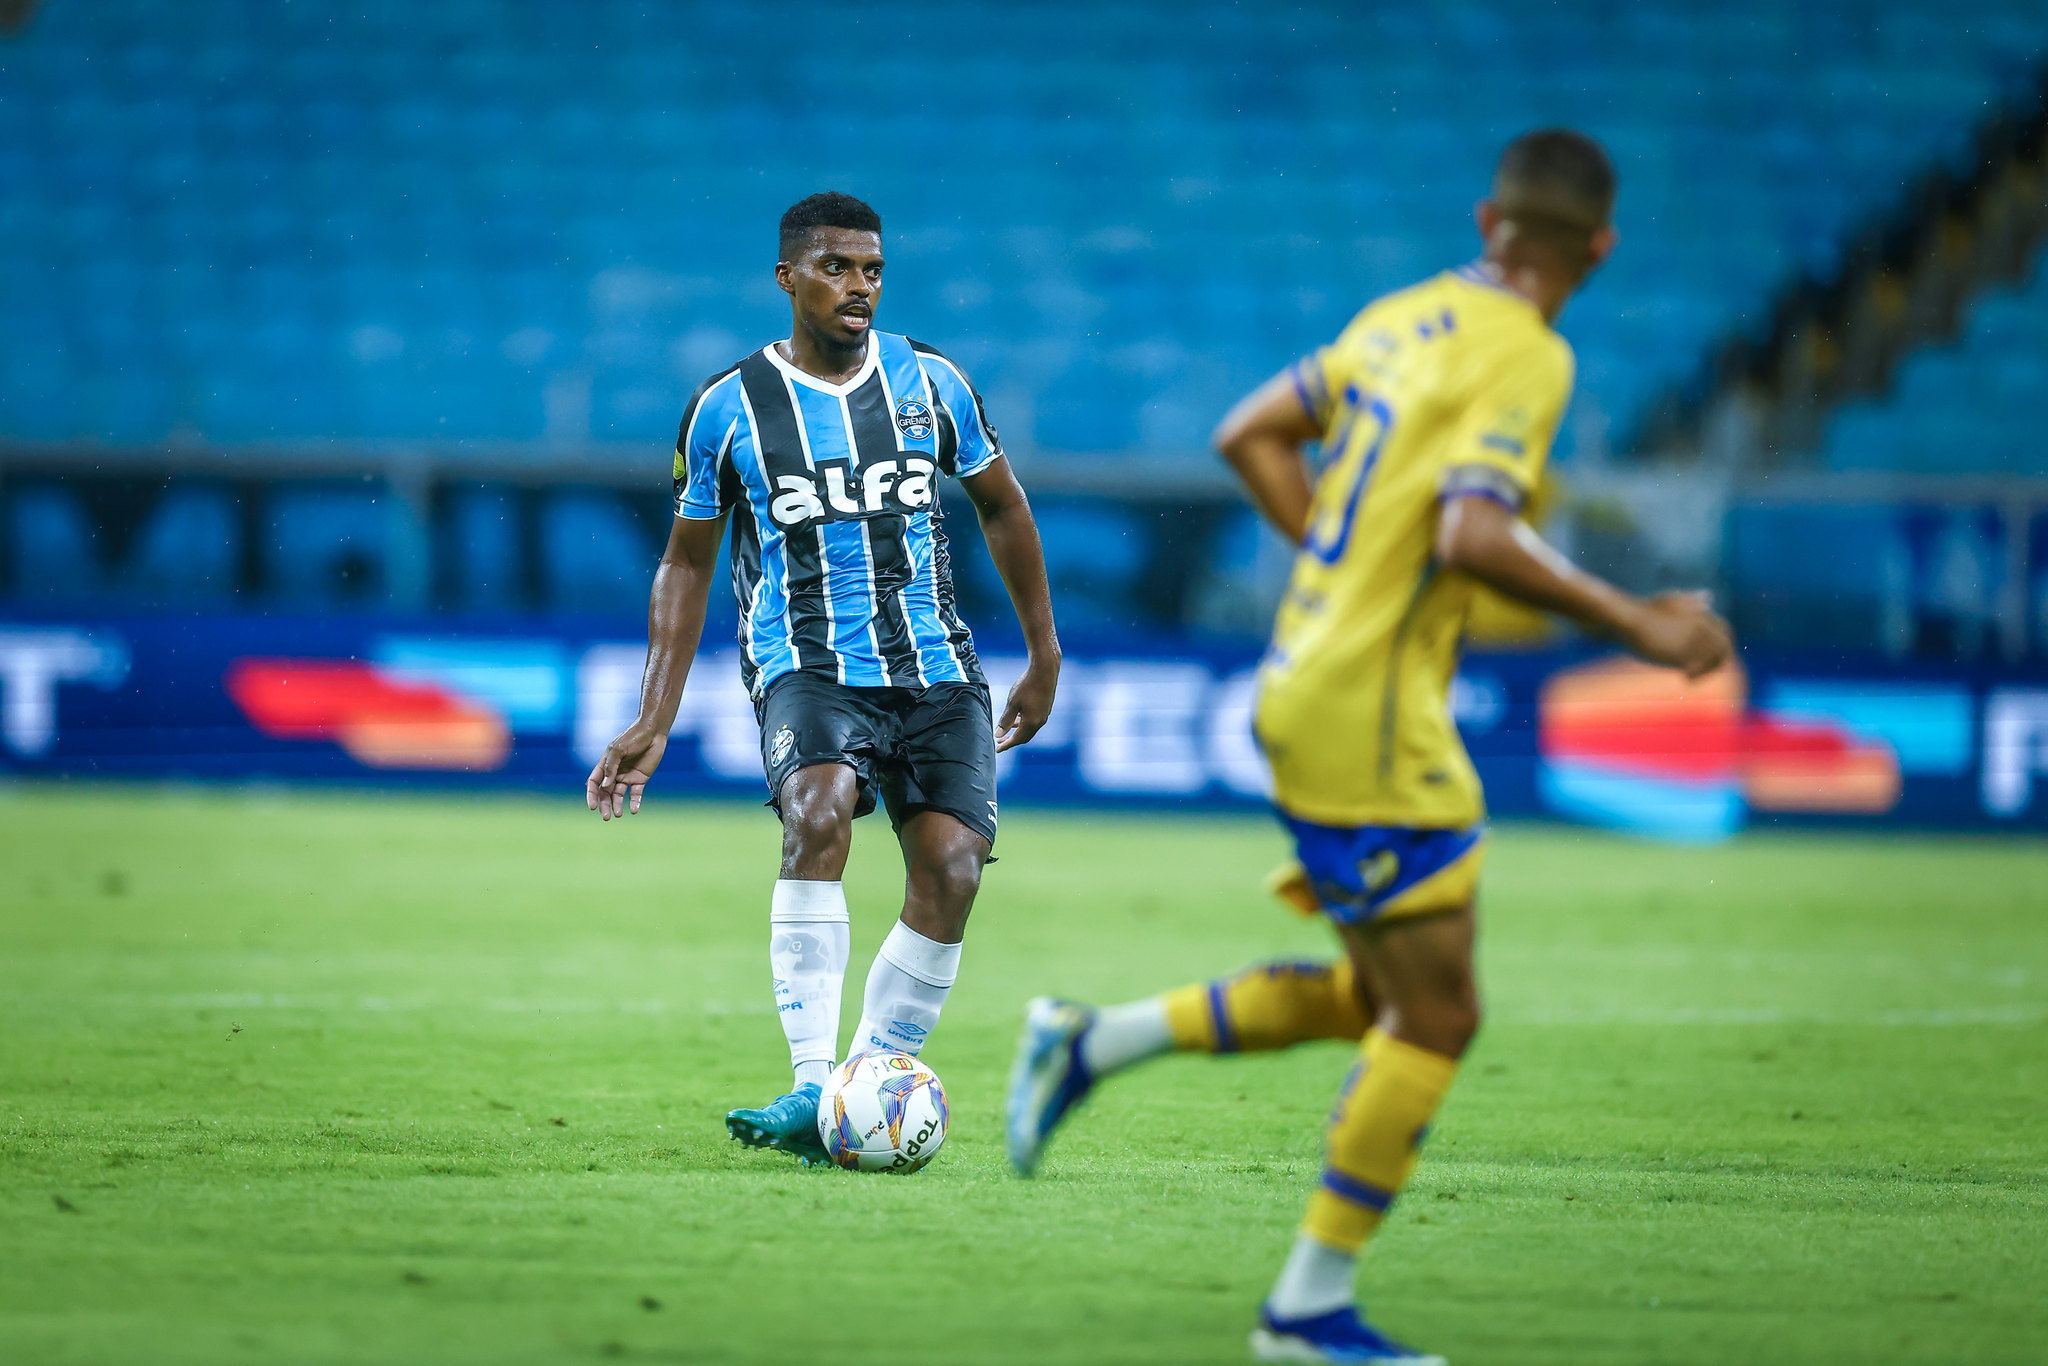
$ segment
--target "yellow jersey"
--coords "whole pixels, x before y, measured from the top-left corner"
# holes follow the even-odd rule
[[[1302,401],[1320,426],[1326,465],[1316,484],[1309,522],[1261,669],[1256,729],[1272,768],[1277,802],[1286,814],[1321,825],[1437,828],[1470,825],[1484,815],[1480,784],[1449,713],[1449,695],[1465,619],[1478,583],[1437,565],[1433,553],[1441,499],[1470,494],[1494,497],[1519,511],[1534,492],[1572,386],[1573,353],[1531,302],[1496,283],[1481,264],[1450,271],[1368,305],[1333,343],[1292,368]]]

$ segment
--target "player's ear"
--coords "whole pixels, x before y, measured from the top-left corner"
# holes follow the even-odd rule
[[[778,285],[785,293],[794,294],[793,265],[787,261],[779,261],[775,267],[775,277]]]
[[[1589,243],[1588,273],[1602,264],[1611,255],[1618,243],[1618,230],[1610,223],[1597,230],[1592,236]]]
[[[1475,221],[1483,244],[1490,243],[1494,233],[1501,220],[1500,210],[1495,202],[1489,199],[1482,199],[1476,203],[1474,213]]]

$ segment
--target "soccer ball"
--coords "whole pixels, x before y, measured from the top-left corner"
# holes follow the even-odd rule
[[[824,1087],[819,1106],[820,1139],[833,1162],[849,1170],[909,1173],[921,1169],[936,1155],[946,1136],[949,1111],[943,1085],[932,1069],[916,1059],[895,1050],[877,1049],[854,1054],[832,1072]]]

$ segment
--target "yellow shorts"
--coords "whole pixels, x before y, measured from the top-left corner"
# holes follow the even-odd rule
[[[1323,914],[1339,924],[1366,924],[1377,920],[1457,909],[1472,899],[1483,860],[1485,830],[1482,824],[1446,829],[1375,826],[1345,828],[1316,825],[1280,813],[1294,839],[1297,858],[1274,872],[1268,886],[1284,901],[1306,915]]]

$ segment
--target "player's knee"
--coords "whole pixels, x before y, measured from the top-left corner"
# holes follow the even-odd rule
[[[1383,1005],[1377,1017],[1378,1027],[1405,1041],[1452,1058],[1461,1057],[1475,1038],[1481,1022],[1481,1009],[1473,979],[1467,974],[1460,977],[1414,984]]]
[[[1482,1019],[1482,1010],[1475,996],[1448,1002],[1441,1015],[1441,1029],[1444,1046],[1440,1051],[1451,1057],[1461,1057],[1477,1035]]]
[[[963,925],[977,893],[987,850],[984,841],[972,836],[928,844],[917,851],[911,873],[917,899],[945,920],[948,928],[956,929]]]
[[[831,768],[820,770],[802,770],[790,777],[782,792],[782,813],[785,856],[799,860],[824,854],[848,843],[856,788],[851,770]]]
[[[1433,1031],[1438,1037],[1437,1051],[1453,1057],[1461,1057],[1477,1034],[1481,1021],[1481,1008],[1474,976],[1468,969],[1445,975],[1430,993],[1426,1008],[1434,1023]]]
[[[964,916],[978,892],[984,860],[982,850],[963,840],[958,846],[947,849],[929,871],[936,902],[949,907],[957,907]]]

